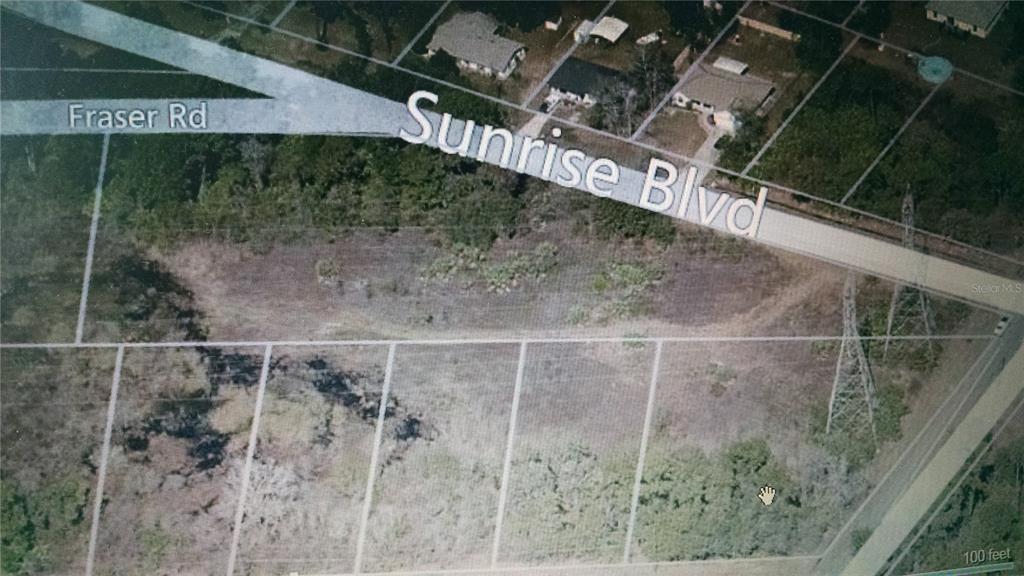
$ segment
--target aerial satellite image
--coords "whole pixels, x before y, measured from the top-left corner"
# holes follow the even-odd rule
[[[21,576],[907,576],[1024,575],[1024,0],[632,0],[156,1],[0,0],[0,575]]]

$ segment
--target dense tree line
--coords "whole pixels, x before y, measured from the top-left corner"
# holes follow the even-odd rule
[[[1024,443],[1019,436],[994,451],[954,490],[948,501],[928,527],[910,553],[908,563],[901,572],[916,572],[964,565],[964,552],[983,549],[1001,551],[1009,548],[1012,559],[1019,561],[1024,555],[1024,496]]]
[[[720,2],[721,10],[706,8],[703,2],[696,2],[672,0],[666,0],[661,4],[668,16],[669,24],[673,32],[684,39],[694,52],[699,51],[707,47],[724,24],[728,22],[741,7],[742,3],[728,0]]]
[[[386,141],[320,137],[289,137],[277,139],[170,136],[119,139],[112,157],[111,178],[104,197],[111,220],[126,227],[137,239],[149,242],[168,242],[186,231],[237,241],[286,239],[308,233],[336,232],[351,227],[372,227],[391,230],[409,226],[436,228],[451,242],[487,247],[499,236],[508,236],[514,229],[522,203],[523,177],[499,169],[449,156],[427,148]]]
[[[988,114],[992,102],[959,100],[947,93],[939,93],[857,192],[856,205],[898,220],[903,195],[909,191],[916,196],[916,223],[926,229],[978,245],[1000,249],[1012,249],[1020,244],[1023,225],[1019,217],[1024,211],[1024,167],[1019,160],[1024,157],[1024,102],[1006,101],[1009,112],[1000,121]]]
[[[556,20],[561,16],[563,8],[560,2],[518,2],[492,1],[471,1],[461,2],[459,6],[468,11],[480,11],[491,15],[499,22],[506,26],[516,28],[523,32],[529,32],[544,24],[545,20]]]
[[[880,151],[922,96],[887,71],[857,59],[851,59],[834,71],[832,77],[822,85],[816,94],[768,152],[755,170],[758,176],[782,180],[796,188],[829,198],[840,199]]]

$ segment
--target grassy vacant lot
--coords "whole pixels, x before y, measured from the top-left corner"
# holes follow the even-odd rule
[[[161,573],[213,573],[225,569],[250,428],[253,417],[261,362],[258,350],[207,349],[133,350],[126,354],[120,386],[97,549],[97,574],[138,575]]]
[[[82,573],[85,566],[96,480],[108,404],[113,362],[113,351],[78,351],[4,350],[0,364],[0,391],[3,397],[0,478],[3,537],[0,541],[0,572],[13,576]]]
[[[500,559],[503,564],[539,564],[613,561],[621,557],[630,504],[631,486],[643,424],[654,349],[652,345],[594,344],[530,344],[519,409]]]
[[[702,127],[698,114],[680,109],[670,104],[659,112],[643,135],[643,140],[659,146],[669,151],[692,157],[704,142],[708,135]]]
[[[382,571],[439,568],[477,568],[489,565],[518,356],[517,345],[465,346],[398,346],[391,385],[391,396],[396,413],[386,425],[367,536],[365,568],[369,571]]]
[[[382,347],[348,347],[325,349],[301,348],[275,348],[273,376],[268,380],[240,542],[239,573],[257,575],[297,572],[343,573],[351,571],[372,446],[374,427],[380,404],[386,349]]]
[[[199,315],[209,338],[331,338],[475,336],[525,334],[574,335],[672,334],[686,326],[710,333],[798,333],[832,331],[838,303],[827,287],[829,274],[813,276],[815,267],[748,253],[741,245],[697,233],[675,250],[626,245],[616,248],[570,221],[499,243],[490,251],[441,247],[420,230],[404,230],[384,236],[376,230],[353,231],[330,240],[284,243],[256,252],[246,246],[199,240],[183,242],[144,266],[124,266],[131,275],[110,307],[90,308],[91,325],[99,334],[122,333],[134,338],[174,339],[193,329],[179,321],[182,316]],[[772,310],[764,296],[781,294],[784,309]],[[790,283],[780,280],[782,269],[797,275]],[[796,310],[798,294],[805,299],[801,313]]]
[[[617,203],[518,178],[419,147],[344,138],[291,138],[157,137],[113,139],[87,319],[87,338],[109,340],[183,340],[223,339],[471,336],[503,334],[673,334],[687,326],[710,334],[825,333],[835,330],[836,298],[829,285],[834,269],[751,246],[740,240],[672,223],[669,219]],[[764,300],[777,293],[782,300]]]
[[[1019,217],[1024,205],[1024,172],[1019,161],[1024,151],[1024,98],[986,87],[969,78],[957,76],[942,87],[852,198],[852,205],[899,220],[903,195],[913,193],[916,207],[915,223],[918,227],[1008,255],[1018,253],[1024,245],[1024,228]]]
[[[845,513],[864,496],[864,483],[839,460],[808,441],[808,414],[828,403],[836,353],[816,353],[807,342],[758,342],[754,343],[665,344],[633,546],[637,561],[706,559],[715,557],[770,556],[813,552],[829,529],[837,528]],[[767,483],[778,489],[779,501],[767,510],[755,499],[759,487]]]
[[[2,141],[2,189],[0,235],[0,286],[4,297],[0,318],[4,342],[69,341],[74,337],[97,173],[99,165],[102,136],[59,136],[55,137],[4,137]]]
[[[281,140],[157,137],[112,141],[110,169],[87,318],[87,337],[106,340],[155,340],[347,338],[525,335],[673,335],[687,333],[742,335],[837,334],[841,275],[835,268],[760,248],[620,204],[483,169],[424,149],[339,138]],[[383,170],[382,159],[401,158],[399,171]],[[242,163],[243,153],[259,161]]]
[[[825,198],[839,200],[856,181],[923,99],[927,89],[921,80],[911,80],[913,63],[905,57],[892,51],[865,50],[848,56],[833,72],[767,152],[752,174]]]

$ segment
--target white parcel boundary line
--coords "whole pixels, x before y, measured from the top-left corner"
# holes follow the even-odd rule
[[[927,519],[923,521],[909,541],[901,549],[899,556],[892,562],[884,575],[888,576],[892,575],[909,552],[932,523],[937,515],[945,509],[952,496],[959,491],[961,485],[972,473],[974,469],[988,452],[1010,423],[1019,417],[1019,413],[1024,409],[1024,398],[1020,398],[1016,407],[993,434],[991,441],[985,444],[971,463],[969,463],[954,485],[948,489],[945,496],[938,505],[934,505],[932,510]]]
[[[529,337],[522,338],[508,337],[480,338],[394,339],[326,340],[222,341],[173,341],[127,342],[43,343],[0,343],[0,349],[17,349],[116,348],[122,346],[129,348],[256,347],[272,346],[304,347],[327,346],[384,346],[396,344],[415,345],[468,345],[533,343],[537,344],[580,343],[635,343],[658,342],[762,342],[783,341],[794,342],[839,341],[845,338],[841,335],[824,335],[820,336],[686,336],[561,338]],[[889,340],[951,340],[992,339],[997,338],[992,334],[955,334],[949,335],[915,336],[890,336]],[[862,336],[859,341],[886,341],[886,336]]]
[[[889,42],[881,38],[864,34],[845,25],[836,23],[788,5],[782,4],[776,1],[768,0],[768,4],[787,11],[798,14],[840,29],[870,41],[914,57],[921,57],[925,55],[904,47]],[[974,79],[1000,89],[1024,97],[1024,91],[1020,90],[958,67],[954,66],[955,72],[969,76]]]
[[[576,42],[574,37],[572,44],[552,66],[544,77],[529,92],[520,105],[525,107],[547,86],[551,79],[557,71],[575,52],[582,42]],[[616,0],[610,0],[603,8],[593,20],[595,25],[603,18],[614,4]]]
[[[590,133],[609,138],[669,157],[712,169],[724,174],[744,179],[845,210],[881,223],[902,226],[899,222],[862,210],[762,179],[743,175],[735,171],[621,136],[602,131],[585,125],[561,119],[552,118],[552,120]],[[373,57],[313,39],[284,29],[271,27],[263,23],[187,0],[183,0],[184,4],[230,18],[243,20],[255,26],[268,29],[300,40],[384,66],[515,109],[532,113],[538,111],[418,72],[400,67]],[[197,73],[280,98],[296,92],[306,95],[310,91],[316,94],[321,88],[321,83],[326,82],[338,88],[349,88],[344,85],[307,73],[296,70],[274,61],[234,51],[215,44],[205,48],[212,49],[221,49],[274,67],[272,76],[283,69],[308,80],[297,84],[306,87],[283,93],[281,85],[262,80],[259,88],[249,85],[251,74],[244,79],[239,79],[235,73],[220,75],[214,70],[202,67]],[[88,37],[95,41],[117,47],[121,44],[108,36],[89,29],[79,23],[55,22],[52,18],[8,4],[8,8],[72,34]],[[1024,265],[1024,262],[924,230],[914,229],[918,234],[1017,265]],[[184,38],[202,40],[188,34],[154,25],[114,13],[114,18],[146,26],[150,29]],[[154,54],[149,58],[190,69],[197,66],[192,60],[171,62]],[[90,10],[110,12],[100,8],[86,4]]]
[[[101,210],[102,194],[109,148],[110,134],[106,133],[103,137],[100,163],[97,181],[95,188],[93,209],[90,227],[80,300],[75,336],[75,343],[82,343],[86,313],[95,247]]]
[[[117,349],[105,425],[99,465],[96,489],[92,512],[90,534],[86,561],[85,576],[92,576],[94,567],[98,536],[100,517],[102,508],[113,425],[116,413],[116,408],[125,348],[122,346]]]
[[[270,23],[270,26],[274,27],[278,26],[285,16],[293,9],[297,2],[297,0],[291,0],[281,11]]]
[[[445,0],[439,8],[413,38],[409,42],[392,62],[392,66],[397,66],[400,62],[412,49],[415,45],[426,32],[447,8],[450,4],[452,0]],[[271,23],[271,27],[277,27],[277,21]]]
[[[550,120],[576,129],[631,145],[672,158],[792,194],[844,210],[886,224],[902,226],[900,222],[828,199],[760,178],[750,176],[739,172],[682,154],[595,128],[566,119],[551,117]],[[376,58],[279,28],[274,28],[254,20],[249,20],[250,24],[260,27],[335,51],[372,62],[453,89],[461,91],[516,110],[532,113],[540,112],[522,104],[518,104],[416,71],[382,61]],[[1024,265],[1023,261],[981,248],[922,229],[915,228],[915,233],[1017,265]],[[183,0],[184,4],[232,18],[244,19],[246,18],[187,0]]]
[[[746,177],[755,165],[756,166],[767,151],[774,143],[780,135],[797,116],[802,109],[829,77],[859,41],[859,35],[854,37],[835,61],[829,67],[817,81],[810,90],[791,112],[783,122],[770,137],[743,169],[739,175]]]
[[[661,361],[663,342],[659,340],[656,344],[650,381],[648,397],[634,481],[622,561],[626,565],[630,560],[634,530],[645,464],[645,460],[657,393],[657,384]]]
[[[230,20],[227,25],[216,33],[206,38],[215,43],[219,44],[230,37],[239,38],[248,24],[244,22],[242,26],[232,27]],[[262,14],[269,5],[269,2],[257,2],[249,6],[247,12],[247,17],[254,20],[258,16]],[[75,0],[79,2],[84,0]]]
[[[850,188],[842,198],[840,203],[845,205],[847,202],[892,148],[903,134],[916,119],[920,112],[924,109],[944,83],[940,83],[935,85],[913,112],[905,121],[886,145]]]
[[[234,522],[234,526],[226,571],[227,576],[232,576],[234,572],[239,544],[242,525],[244,518],[252,465],[257,445],[260,421],[265,392],[269,372],[273,345],[266,345],[259,380],[256,400],[246,453],[246,457],[242,472],[242,476]]]
[[[378,469],[379,455],[385,421],[387,404],[389,396],[397,344],[393,343],[389,345],[383,384],[375,429],[364,498],[360,519],[353,569],[353,573],[357,574],[361,573],[366,537],[367,527],[372,506],[373,492]]]
[[[491,568],[470,568],[426,570],[407,570],[386,572],[352,573],[300,573],[304,576],[354,576],[358,574],[365,576],[452,576],[486,574],[522,574],[538,572],[563,572],[580,571],[586,573],[603,570],[615,570],[624,569],[688,567],[723,566],[749,564],[760,565],[766,563],[801,563],[812,562],[819,557],[804,555],[802,556],[784,556],[684,561],[640,562],[625,564],[621,563],[545,565],[514,566]]]
[[[674,94],[681,89],[683,85],[699,67],[707,56],[712,50],[736,23],[741,13],[748,7],[752,0],[748,0],[739,8],[735,14],[702,52],[696,60],[692,63],[678,80],[666,93],[655,107],[649,113],[629,138],[630,141],[636,141],[646,130],[658,114],[668,103]]]
[[[843,26],[847,26],[849,23],[862,8],[866,0],[860,0],[857,4],[851,11],[844,19],[841,24]]]
[[[116,73],[139,74],[166,74],[189,75],[195,75],[194,73],[186,70],[137,69],[101,68],[90,68],[70,67],[66,68],[54,67],[0,67],[0,71],[21,72],[61,72],[84,73]]]
[[[1011,408],[1024,389],[1024,346],[1020,346],[990,386],[980,398],[919,475],[888,511],[879,525],[843,570],[842,576],[858,576],[866,574],[876,574],[882,569],[895,548],[905,541],[949,483],[959,472],[984,439]]]
[[[948,406],[959,396],[964,397],[960,404],[970,396],[961,389],[972,379],[976,380],[984,374],[977,369],[989,364],[995,357],[1000,341],[996,338],[992,338],[940,405],[932,414],[910,442],[906,446],[894,463],[885,473],[827,545],[820,555],[823,559],[828,557],[846,534],[850,533],[861,515],[888,484],[896,469],[911,458],[921,453],[920,444],[926,442],[925,436],[940,416],[945,413]],[[925,456],[914,470],[919,471],[920,467],[927,463],[930,458]],[[935,445],[929,447],[927,453],[933,453]],[[962,408],[958,405],[957,412]],[[938,437],[932,443],[938,442]],[[916,477],[916,472],[910,477]]]
[[[503,522],[507,501],[507,497],[514,446],[514,440],[519,408],[522,385],[524,377],[527,351],[527,342],[523,341],[520,345],[519,355],[513,393],[513,397],[509,421],[498,503],[495,520],[495,527],[490,564],[492,569],[497,567],[503,527]]]

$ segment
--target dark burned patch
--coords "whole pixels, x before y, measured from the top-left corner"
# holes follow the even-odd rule
[[[348,372],[335,368],[322,357],[318,356],[306,362],[306,366],[312,374],[311,382],[315,390],[323,396],[328,402],[346,407],[356,414],[364,421],[371,424],[375,422],[380,408],[381,392],[371,389],[371,383],[379,379],[364,373],[358,372]],[[389,398],[386,410],[391,409],[395,402],[394,398]]]
[[[398,423],[394,428],[394,435],[397,440],[402,441],[413,441],[422,438],[425,431],[425,426],[423,421],[417,416],[407,416]]]
[[[114,291],[115,300],[123,312],[122,327],[131,339],[149,339],[170,334],[151,334],[156,323],[150,323],[155,318],[162,320],[169,318],[173,321],[171,330],[187,341],[203,341],[207,339],[207,330],[202,324],[202,315],[194,306],[193,293],[179,283],[175,277],[157,262],[134,253],[117,259],[107,270],[97,273],[96,281],[110,286]]]
[[[122,307],[124,316],[130,323],[126,327],[134,338],[151,340],[173,335],[132,332],[133,326],[158,324],[167,317],[173,318],[172,330],[174,338],[192,342],[205,342],[208,338],[208,331],[203,322],[203,315],[195,306],[193,293],[181,284],[173,274],[168,271],[158,262],[147,259],[137,254],[120,257],[100,279],[105,280],[115,288],[117,302]],[[196,347],[203,361],[213,390],[211,395],[216,396],[220,385],[235,385],[247,388],[258,384],[262,361],[258,355],[233,353],[207,347]]]
[[[382,393],[370,385],[381,380],[383,376],[379,374],[372,375],[360,372],[340,370],[323,358],[318,356],[304,363],[312,375],[311,382],[315,390],[323,396],[329,403],[345,407],[369,425],[376,425]],[[437,433],[421,414],[411,414],[394,394],[390,394],[384,409],[384,419],[393,423],[388,429],[391,435],[404,449],[416,441],[432,441]],[[332,410],[327,410],[315,440],[318,444],[327,445],[334,439],[330,429],[332,418]],[[401,458],[397,450],[388,461]]]
[[[425,420],[422,414],[406,413],[403,409],[394,415],[395,421],[390,429],[392,438],[396,441],[395,445],[385,458],[383,465],[387,466],[403,459],[406,452],[413,446],[421,442],[431,443],[437,436],[437,430]]]
[[[145,452],[149,447],[151,437],[162,435],[188,442],[188,455],[194,460],[193,465],[196,470],[203,471],[215,468],[223,462],[230,436],[213,428],[209,421],[209,415],[217,407],[213,397],[204,390],[198,390],[184,399],[166,399],[158,401],[147,417],[135,424],[122,428],[121,435],[124,448],[129,452]]]
[[[194,469],[201,471],[215,468],[223,462],[230,436],[215,429],[209,421],[210,414],[216,406],[215,400],[223,386],[238,386],[249,388],[258,385],[262,364],[261,355],[226,352],[216,348],[201,346],[196,348],[210,386],[205,390],[198,390],[185,399],[161,400],[142,421],[122,429],[123,446],[127,452],[145,456],[153,436],[164,435],[186,441]],[[97,281],[106,282],[114,288],[116,301],[123,311],[124,327],[130,339],[152,340],[169,337],[194,342],[205,342],[208,337],[202,314],[194,305],[194,295],[158,262],[147,259],[136,253],[119,258]],[[172,318],[172,328],[162,331],[153,327],[166,325],[166,318]],[[272,363],[271,371],[278,366]]]
[[[262,366],[262,359],[258,355],[229,352],[224,352],[220,349],[205,347],[198,347],[197,350],[202,358],[212,390],[212,394],[216,396],[221,385],[232,385],[248,388],[258,385]],[[273,361],[270,367],[271,371],[277,366]]]

